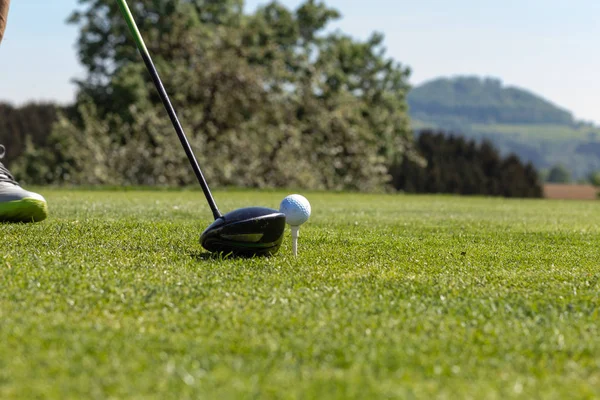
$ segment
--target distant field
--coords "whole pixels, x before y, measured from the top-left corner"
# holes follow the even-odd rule
[[[313,216],[301,232],[300,257],[291,257],[289,229],[281,253],[272,258],[250,260],[211,258],[198,244],[198,236],[212,218],[200,192],[191,191],[78,191],[41,190],[50,203],[51,218],[36,225],[0,225],[0,398],[257,399],[488,398],[600,398],[600,202],[495,199],[428,196],[305,193],[313,205]],[[223,211],[250,205],[277,206],[286,192],[220,191],[215,195]]]
[[[560,184],[544,184],[544,197],[550,199],[569,199],[590,200],[594,200],[598,199],[599,189],[591,185],[582,185]]]
[[[600,129],[595,129],[587,127],[580,128],[558,125],[530,125],[486,124],[473,124],[471,127],[472,132],[504,134],[516,137],[520,137],[527,140],[536,140],[561,141],[570,140],[591,141],[595,142],[600,140]]]
[[[474,133],[483,134],[499,134],[522,139],[526,142],[530,140],[535,141],[543,140],[550,141],[564,141],[573,140],[591,142],[596,142],[600,141],[600,129],[587,127],[573,127],[562,125],[545,125],[539,124],[535,125],[487,124],[465,124],[463,129],[449,128],[439,124],[417,120],[410,121],[414,130],[419,130],[433,127],[452,131],[456,130],[460,133],[471,135]]]

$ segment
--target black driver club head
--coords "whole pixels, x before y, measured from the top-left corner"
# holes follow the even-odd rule
[[[272,255],[277,252],[282,242],[285,228],[286,218],[284,214],[274,209],[259,207],[249,207],[232,211],[216,219],[201,235],[200,242],[205,249],[213,253],[246,257]]]

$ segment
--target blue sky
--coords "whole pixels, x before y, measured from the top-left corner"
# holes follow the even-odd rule
[[[343,18],[332,26],[358,38],[366,38],[373,30],[385,34],[388,55],[413,69],[410,82],[414,85],[439,76],[468,75],[491,76],[502,79],[505,83],[529,89],[574,112],[576,117],[600,123],[600,24],[596,21],[600,12],[599,0],[452,0],[368,0],[325,0],[327,4],[341,11]],[[83,69],[79,66],[74,46],[77,35],[77,28],[65,25],[65,19],[76,6],[76,0],[14,0],[12,4],[5,40],[0,47],[0,99],[18,104],[35,99],[69,101],[73,100],[74,88],[70,79],[83,75]],[[265,1],[247,0],[247,7],[250,11]],[[282,0],[283,4],[295,8],[301,0]]]

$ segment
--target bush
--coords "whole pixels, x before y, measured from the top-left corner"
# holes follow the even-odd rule
[[[315,108],[315,120],[310,119],[303,124],[293,125],[271,126],[260,118],[247,121],[237,128],[224,131],[212,137],[195,133],[188,121],[193,121],[193,110],[183,110],[182,120],[205,176],[212,186],[276,187],[295,187],[309,189],[359,190],[370,191],[382,190],[389,179],[385,158],[377,154],[377,147],[372,145],[377,140],[372,136],[366,136],[370,131],[350,124],[345,118],[352,118],[354,110],[349,104],[336,115]],[[43,149],[28,143],[23,155],[13,166],[13,171],[19,179],[35,184],[110,185],[193,185],[196,179],[174,130],[163,110],[152,108],[144,111],[132,112],[133,120],[125,123],[119,116],[101,118],[93,103],[88,102],[79,107],[81,123],[75,123],[61,115]]]
[[[7,149],[7,157],[5,162],[9,164],[13,161],[19,158],[25,149],[27,141],[38,146],[43,147],[51,131],[53,123],[57,120],[57,115],[59,111],[66,111],[66,108],[60,106],[52,103],[29,103],[19,107],[15,107],[7,103],[0,103],[0,144],[4,144]]]

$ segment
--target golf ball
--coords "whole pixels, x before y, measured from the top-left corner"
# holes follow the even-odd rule
[[[292,194],[283,199],[280,205],[280,212],[285,213],[287,223],[292,226],[298,226],[307,221],[311,214],[311,207],[309,201],[304,196],[297,194]]]

